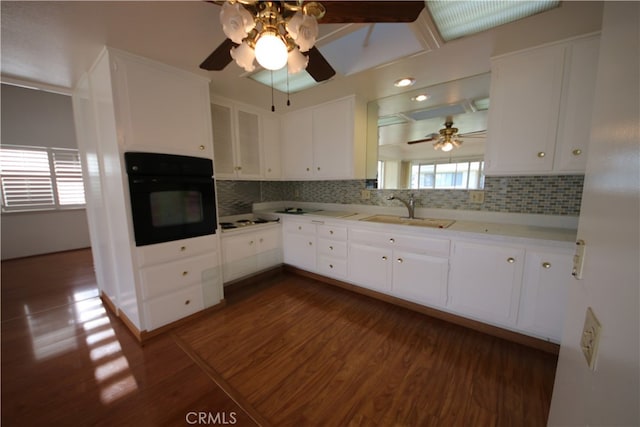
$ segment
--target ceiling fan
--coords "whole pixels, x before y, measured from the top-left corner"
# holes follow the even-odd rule
[[[317,34],[317,24],[362,23],[405,23],[415,21],[425,5],[425,1],[327,1],[321,2],[298,0],[290,1],[227,0],[211,2],[222,6],[220,18],[227,39],[220,44],[201,64],[200,68],[212,71],[218,71],[223,69],[234,60],[247,71],[254,71],[253,57],[265,68],[275,70],[287,65],[290,73],[294,73],[305,68],[316,82],[326,81],[337,73],[314,45]],[[267,40],[273,41],[282,56],[278,63],[268,63],[276,58],[271,50],[264,62],[261,56],[262,46],[267,44]]]
[[[453,127],[453,122],[452,117],[447,117],[443,129],[440,129],[438,133],[431,133],[427,135],[422,139],[409,141],[406,143],[410,145],[419,143],[436,141],[433,144],[435,150],[439,149],[445,152],[451,151],[454,148],[459,148],[463,142],[460,138],[486,137],[486,130],[477,131],[466,133],[458,133],[458,128]]]

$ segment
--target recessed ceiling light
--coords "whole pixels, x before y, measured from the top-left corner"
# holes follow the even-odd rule
[[[426,94],[420,94],[418,95],[414,96],[410,99],[413,101],[420,102],[426,101],[430,96]]]
[[[414,84],[416,80],[413,78],[409,77],[405,77],[394,82],[394,86],[399,87],[406,87],[410,86]]]

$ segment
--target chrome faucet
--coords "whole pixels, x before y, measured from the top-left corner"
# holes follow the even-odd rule
[[[393,194],[388,197],[387,200],[397,200],[404,204],[407,207],[408,211],[408,217],[409,219],[413,219],[415,218],[414,213],[415,215],[415,201],[413,193],[412,193],[410,194],[409,195],[409,200],[407,201],[404,200],[393,195]]]

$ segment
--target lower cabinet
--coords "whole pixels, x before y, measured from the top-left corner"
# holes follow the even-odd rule
[[[521,329],[535,335],[558,343],[561,341],[566,307],[568,298],[568,287],[572,269],[573,252],[566,250],[552,250],[548,248],[528,248],[526,253],[522,288],[522,295],[517,325]]]
[[[269,225],[268,228],[256,230],[255,228],[251,229],[235,231],[225,234],[221,237],[223,279],[224,283],[282,264],[281,225]]]
[[[300,220],[300,221],[286,217],[283,221],[283,253],[284,263],[312,272],[316,272],[316,225],[307,220]]]
[[[316,244],[317,256],[317,269],[319,273],[330,277],[344,280],[347,276],[347,228],[343,226],[338,226],[331,224],[322,224],[316,226],[317,236]]]
[[[483,242],[454,241],[452,250],[451,263],[451,272],[449,280],[449,299],[447,307],[453,311],[485,321],[506,326],[515,326],[517,318],[524,261],[524,248],[514,246],[487,244]]]
[[[361,286],[419,303],[442,307],[446,301],[448,266],[449,240],[413,236],[396,233],[379,232],[355,229],[351,231],[349,246],[349,280]]]
[[[222,280],[219,259],[219,240],[217,235],[211,235],[136,248],[139,268],[140,291],[142,298],[142,309],[145,321],[143,329],[150,331],[217,304],[223,299]]]

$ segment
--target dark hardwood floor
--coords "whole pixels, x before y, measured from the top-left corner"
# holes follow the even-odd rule
[[[305,278],[288,274],[227,295],[227,307],[194,320],[140,346],[120,322],[105,310],[97,294],[89,249],[2,262],[2,426],[65,425],[189,425],[199,413],[218,415],[218,424],[292,426],[513,426],[546,425],[557,357]]]

